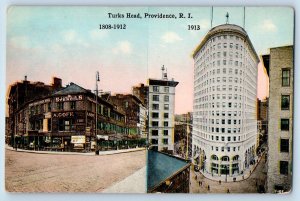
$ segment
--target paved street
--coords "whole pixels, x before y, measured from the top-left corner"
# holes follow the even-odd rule
[[[133,152],[108,155],[93,156],[79,155],[63,155],[41,154],[21,152],[17,152],[10,150],[6,150],[5,177],[6,190],[14,192],[100,192],[116,184],[137,172],[146,165],[146,154],[145,150]],[[144,181],[142,177],[141,181]]]
[[[227,193],[228,188],[230,193],[257,193],[257,189],[256,184],[257,182],[257,185],[263,185],[265,180],[266,180],[265,163],[266,161],[264,156],[259,163],[254,171],[248,179],[242,181],[234,182],[226,182],[228,183],[222,182],[220,185],[218,181],[214,181],[206,178],[202,175],[200,175],[197,171],[197,179],[195,179],[195,174],[194,170],[191,169],[190,179],[191,183],[190,190],[191,193]],[[199,185],[199,181],[202,181],[202,185]],[[208,184],[210,189],[208,191]]]

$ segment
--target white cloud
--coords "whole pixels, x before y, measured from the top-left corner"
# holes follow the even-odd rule
[[[26,36],[15,36],[17,37],[13,37],[9,39],[9,43],[12,47],[24,49],[28,49],[30,46],[30,41],[28,37]]]
[[[277,31],[277,27],[276,26],[273,22],[272,20],[267,19],[263,21],[261,25],[261,29],[265,30],[263,31],[275,32]]]
[[[63,38],[65,43],[71,45],[80,45],[86,47],[90,46],[89,45],[88,43],[84,41],[78,33],[74,30],[65,30],[67,31],[63,31],[62,34]]]
[[[177,33],[173,32],[167,32],[160,38],[166,43],[173,43],[177,41],[181,41],[182,39]]]
[[[89,34],[91,38],[91,39],[96,40],[98,40],[104,38],[106,35],[107,37],[108,31],[104,30],[93,30],[89,32]]]
[[[121,43],[120,41],[114,49],[113,47],[113,53],[117,54],[118,53],[131,54],[132,50],[132,46],[130,42],[126,41],[121,41]]]
[[[200,20],[199,24],[201,29],[203,30],[204,29],[209,29],[210,27],[210,21],[206,19],[201,19],[203,20]]]
[[[62,32],[63,37],[66,43],[72,43],[78,38],[77,33],[73,30],[69,30]]]
[[[60,53],[64,51],[64,48],[59,44],[52,44],[51,47],[51,49],[53,52]]]

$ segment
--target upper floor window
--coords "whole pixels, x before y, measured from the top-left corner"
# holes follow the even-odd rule
[[[287,175],[288,175],[288,161],[280,161],[280,174]]]
[[[159,104],[152,104],[152,109],[157,110],[159,110]]]
[[[158,127],[158,121],[152,121],[152,126],[154,127]]]
[[[153,86],[153,92],[159,92],[159,86]]]
[[[57,109],[62,110],[64,109],[64,102],[58,102],[57,105]]]
[[[157,112],[153,112],[152,114],[152,118],[158,118],[159,117],[159,113]]]
[[[167,95],[164,96],[164,101],[167,102],[169,102],[169,96]]]
[[[159,101],[159,95],[153,95],[153,101]]]
[[[289,139],[281,139],[280,142],[280,151],[283,152],[289,152]]]
[[[288,95],[282,95],[281,98],[281,109],[284,110],[289,110],[290,100],[290,96]]]
[[[281,130],[284,131],[288,131],[289,129],[289,119],[281,119]]]
[[[164,108],[165,110],[169,110],[169,104],[164,104]]]
[[[70,108],[72,109],[76,109],[76,101],[71,101],[70,104]]]
[[[288,69],[282,69],[282,86],[290,86],[290,70]]]

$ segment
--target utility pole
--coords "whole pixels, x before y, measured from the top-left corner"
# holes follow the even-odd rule
[[[98,129],[97,127],[98,123],[97,125],[98,120],[97,122],[98,110],[98,82],[100,82],[99,70],[98,72],[97,70],[96,75],[96,99],[95,97],[96,101],[95,116],[95,144],[96,142],[95,147],[95,155],[99,155],[98,144],[97,135],[97,131]]]

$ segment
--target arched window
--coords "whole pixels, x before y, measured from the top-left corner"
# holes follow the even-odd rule
[[[237,161],[239,159],[239,155],[235,155],[233,158],[233,161]]]
[[[218,157],[216,155],[212,155],[211,158],[213,160],[218,160]]]
[[[223,161],[229,161],[229,157],[228,156],[224,156],[220,159]]]

